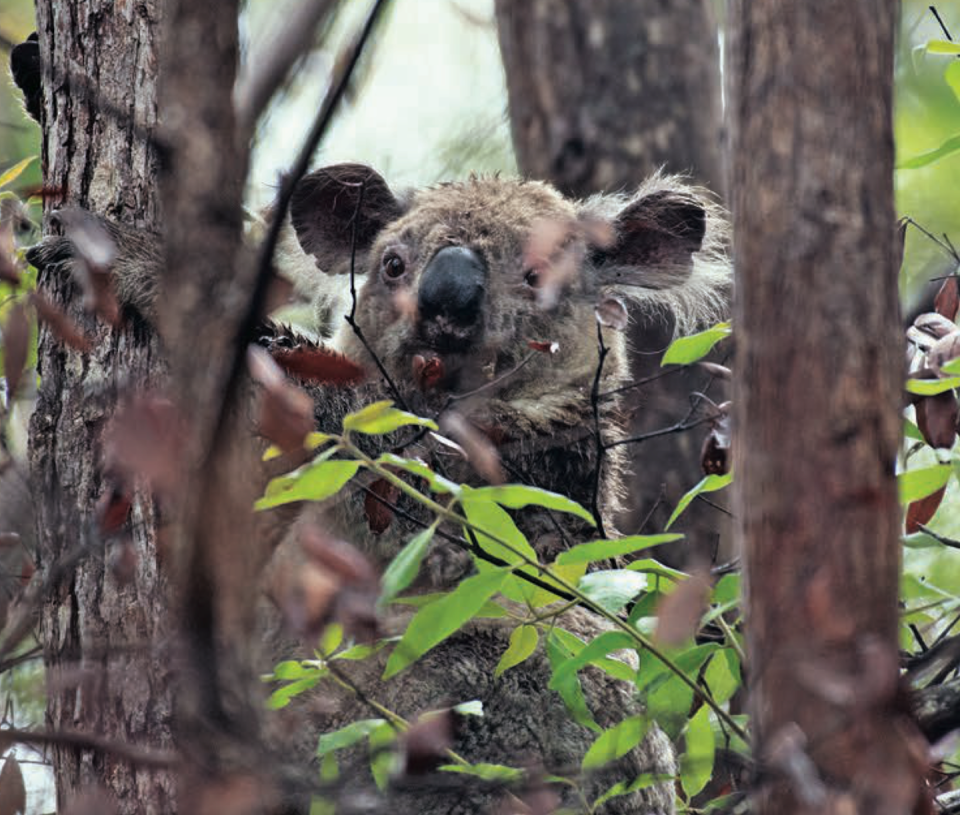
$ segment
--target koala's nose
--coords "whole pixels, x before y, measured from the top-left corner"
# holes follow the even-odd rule
[[[460,246],[450,246],[442,249],[431,259],[423,273],[419,287],[418,302],[421,320],[444,318],[463,326],[469,326],[477,321],[481,313],[486,287],[486,267],[482,259],[471,249]]]

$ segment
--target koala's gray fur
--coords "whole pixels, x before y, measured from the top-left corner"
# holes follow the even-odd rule
[[[374,353],[409,408],[426,416],[441,413],[451,395],[479,391],[454,405],[459,417],[495,443],[510,477],[570,496],[590,508],[597,460],[591,392],[599,363],[595,303],[614,294],[646,316],[669,309],[682,330],[714,320],[724,312],[729,284],[724,221],[707,195],[674,177],[655,175],[633,195],[572,202],[542,182],[477,177],[396,197],[379,175],[363,165],[338,165],[315,172],[301,181],[290,210],[292,229],[281,248],[278,268],[311,292],[320,323],[316,331],[369,371],[361,387],[324,386],[315,390],[317,429],[337,432],[344,415],[375,399],[395,398],[370,357]],[[547,689],[551,671],[543,649],[499,678],[492,678],[513,626],[502,620],[476,620],[389,682],[379,682],[384,659],[342,666],[369,697],[410,718],[425,710],[481,699],[485,717],[467,719],[457,733],[452,749],[472,761],[541,766],[546,773],[573,774],[596,735],[570,718],[557,694]],[[341,767],[343,811],[356,811],[361,802],[390,812],[475,813],[495,810],[506,791],[435,773],[413,789],[391,789],[386,801],[376,796],[364,758],[355,750]],[[377,534],[371,528],[361,492],[350,492],[323,510],[324,525],[384,566],[414,531],[398,518]],[[152,240],[111,227],[117,246],[115,269],[119,296],[149,319],[154,319],[159,262]],[[610,769],[583,781],[589,801],[617,780],[631,781],[642,773],[674,774],[673,746],[655,726],[641,744]],[[571,516],[527,509],[517,514],[517,523],[543,560],[597,532]],[[640,710],[628,686],[592,668],[580,674],[588,705],[602,727]],[[373,715],[366,704],[341,689],[324,687],[319,697],[335,701],[301,730],[312,751],[316,733]],[[473,566],[470,557],[453,544],[437,542],[420,589],[447,588]],[[662,782],[609,801],[602,810],[609,813],[673,812],[673,784]],[[483,482],[466,460],[422,439],[403,453],[428,460],[452,480],[478,485]],[[599,492],[600,509],[608,534],[621,500],[624,460],[616,447],[605,456]],[[604,328],[604,342],[609,351],[598,386],[601,393],[613,390],[628,376],[623,334]],[[362,281],[355,315],[370,351],[341,323],[351,262]],[[608,627],[602,619],[580,608],[563,614],[558,624],[588,640]],[[600,423],[605,442],[619,434],[617,398],[600,400]],[[280,552],[272,570],[274,593],[282,595],[298,577]],[[31,255],[37,265],[69,257],[69,247],[50,240]],[[435,361],[440,374],[426,384],[417,372],[415,360]],[[536,353],[524,365],[532,341],[560,344],[558,354]],[[568,787],[560,787],[562,806],[579,810],[579,799]],[[371,453],[392,448],[401,433],[371,443]],[[422,517],[419,506],[400,500],[400,508]]]

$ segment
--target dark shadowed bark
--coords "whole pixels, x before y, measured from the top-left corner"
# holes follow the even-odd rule
[[[133,579],[125,583],[110,566],[121,544],[103,539],[94,520],[94,506],[110,496],[98,460],[104,427],[113,413],[119,386],[153,384],[161,373],[156,338],[132,323],[115,329],[82,310],[76,286],[62,277],[43,275],[40,289],[63,306],[91,338],[93,350],[85,355],[62,344],[45,328],[41,328],[39,357],[40,389],[31,435],[32,481],[38,509],[40,567],[50,585],[42,606],[41,625],[48,679],[48,727],[103,735],[104,741],[167,748],[172,740],[169,660],[162,647],[167,630],[165,582],[157,551],[156,516],[152,501],[142,495],[134,501],[128,535],[136,555]],[[56,192],[47,200],[47,213],[56,206],[79,205],[128,224],[155,228],[157,220],[157,156],[143,137],[157,122],[156,72],[159,23],[159,2],[115,3],[104,0],[38,0],[37,15],[42,60],[48,66],[43,110],[46,123],[42,150],[45,184]],[[95,784],[108,790],[122,813],[170,813],[172,785],[169,775],[106,752],[65,744],[52,748],[60,810],[84,787]],[[58,563],[79,557],[77,568],[58,572]]]
[[[717,28],[710,1],[696,0],[668,4],[654,0],[497,0],[499,35],[506,70],[513,138],[521,173],[550,181],[566,193],[583,197],[601,191],[628,191],[663,166],[666,172],[684,172],[718,192],[722,190],[720,92]],[[630,516],[622,521],[623,528],[634,530],[647,518],[646,531],[661,530],[678,499],[702,477],[698,464],[703,431],[664,436],[631,448],[634,470]],[[703,390],[709,379],[699,372],[686,372],[653,382],[636,392],[630,403],[640,407],[631,420],[629,433],[636,436],[670,425],[686,416],[691,392]],[[632,370],[637,380],[658,372],[661,353],[673,337],[672,323],[636,324],[632,330]],[[711,555],[725,519],[713,509],[696,503],[681,520],[681,527],[701,551]]]
[[[915,728],[900,711],[897,690],[897,606],[900,518],[894,464],[899,443],[902,369],[894,243],[892,93],[895,10],[886,2],[795,4],[758,0],[732,4],[729,88],[733,167],[736,291],[736,499],[746,570],[752,719],[761,771],[760,812],[913,813],[922,786],[921,769],[908,755]]]

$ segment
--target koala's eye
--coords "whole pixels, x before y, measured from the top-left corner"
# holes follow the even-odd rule
[[[384,278],[391,281],[399,280],[406,273],[406,265],[403,259],[398,255],[389,251],[383,258],[381,266],[381,271]]]
[[[529,268],[524,275],[524,281],[526,285],[532,288],[539,288],[542,284],[543,280],[543,276],[539,270],[535,268]]]

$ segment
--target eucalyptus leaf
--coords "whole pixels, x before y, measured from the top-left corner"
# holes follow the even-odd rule
[[[704,331],[691,335],[675,339],[667,349],[661,362],[661,366],[669,364],[687,365],[700,360],[709,353],[716,344],[731,334],[732,330],[729,322],[722,322]]]
[[[641,550],[654,547],[679,540],[683,538],[682,534],[671,534],[643,535],[630,536],[614,540],[598,540],[576,545],[561,553],[557,558],[557,564],[587,563],[614,558]]]
[[[394,408],[391,401],[386,400],[373,403],[356,412],[348,414],[343,421],[343,427],[345,431],[357,432],[370,435],[380,435],[389,433],[402,427],[412,425],[428,427],[433,430],[438,430],[437,423],[430,419],[419,417],[414,414]]]
[[[676,520],[693,500],[700,494],[713,492],[724,488],[732,482],[734,473],[730,472],[723,475],[708,475],[682,497],[667,522],[665,529],[669,529]]]

